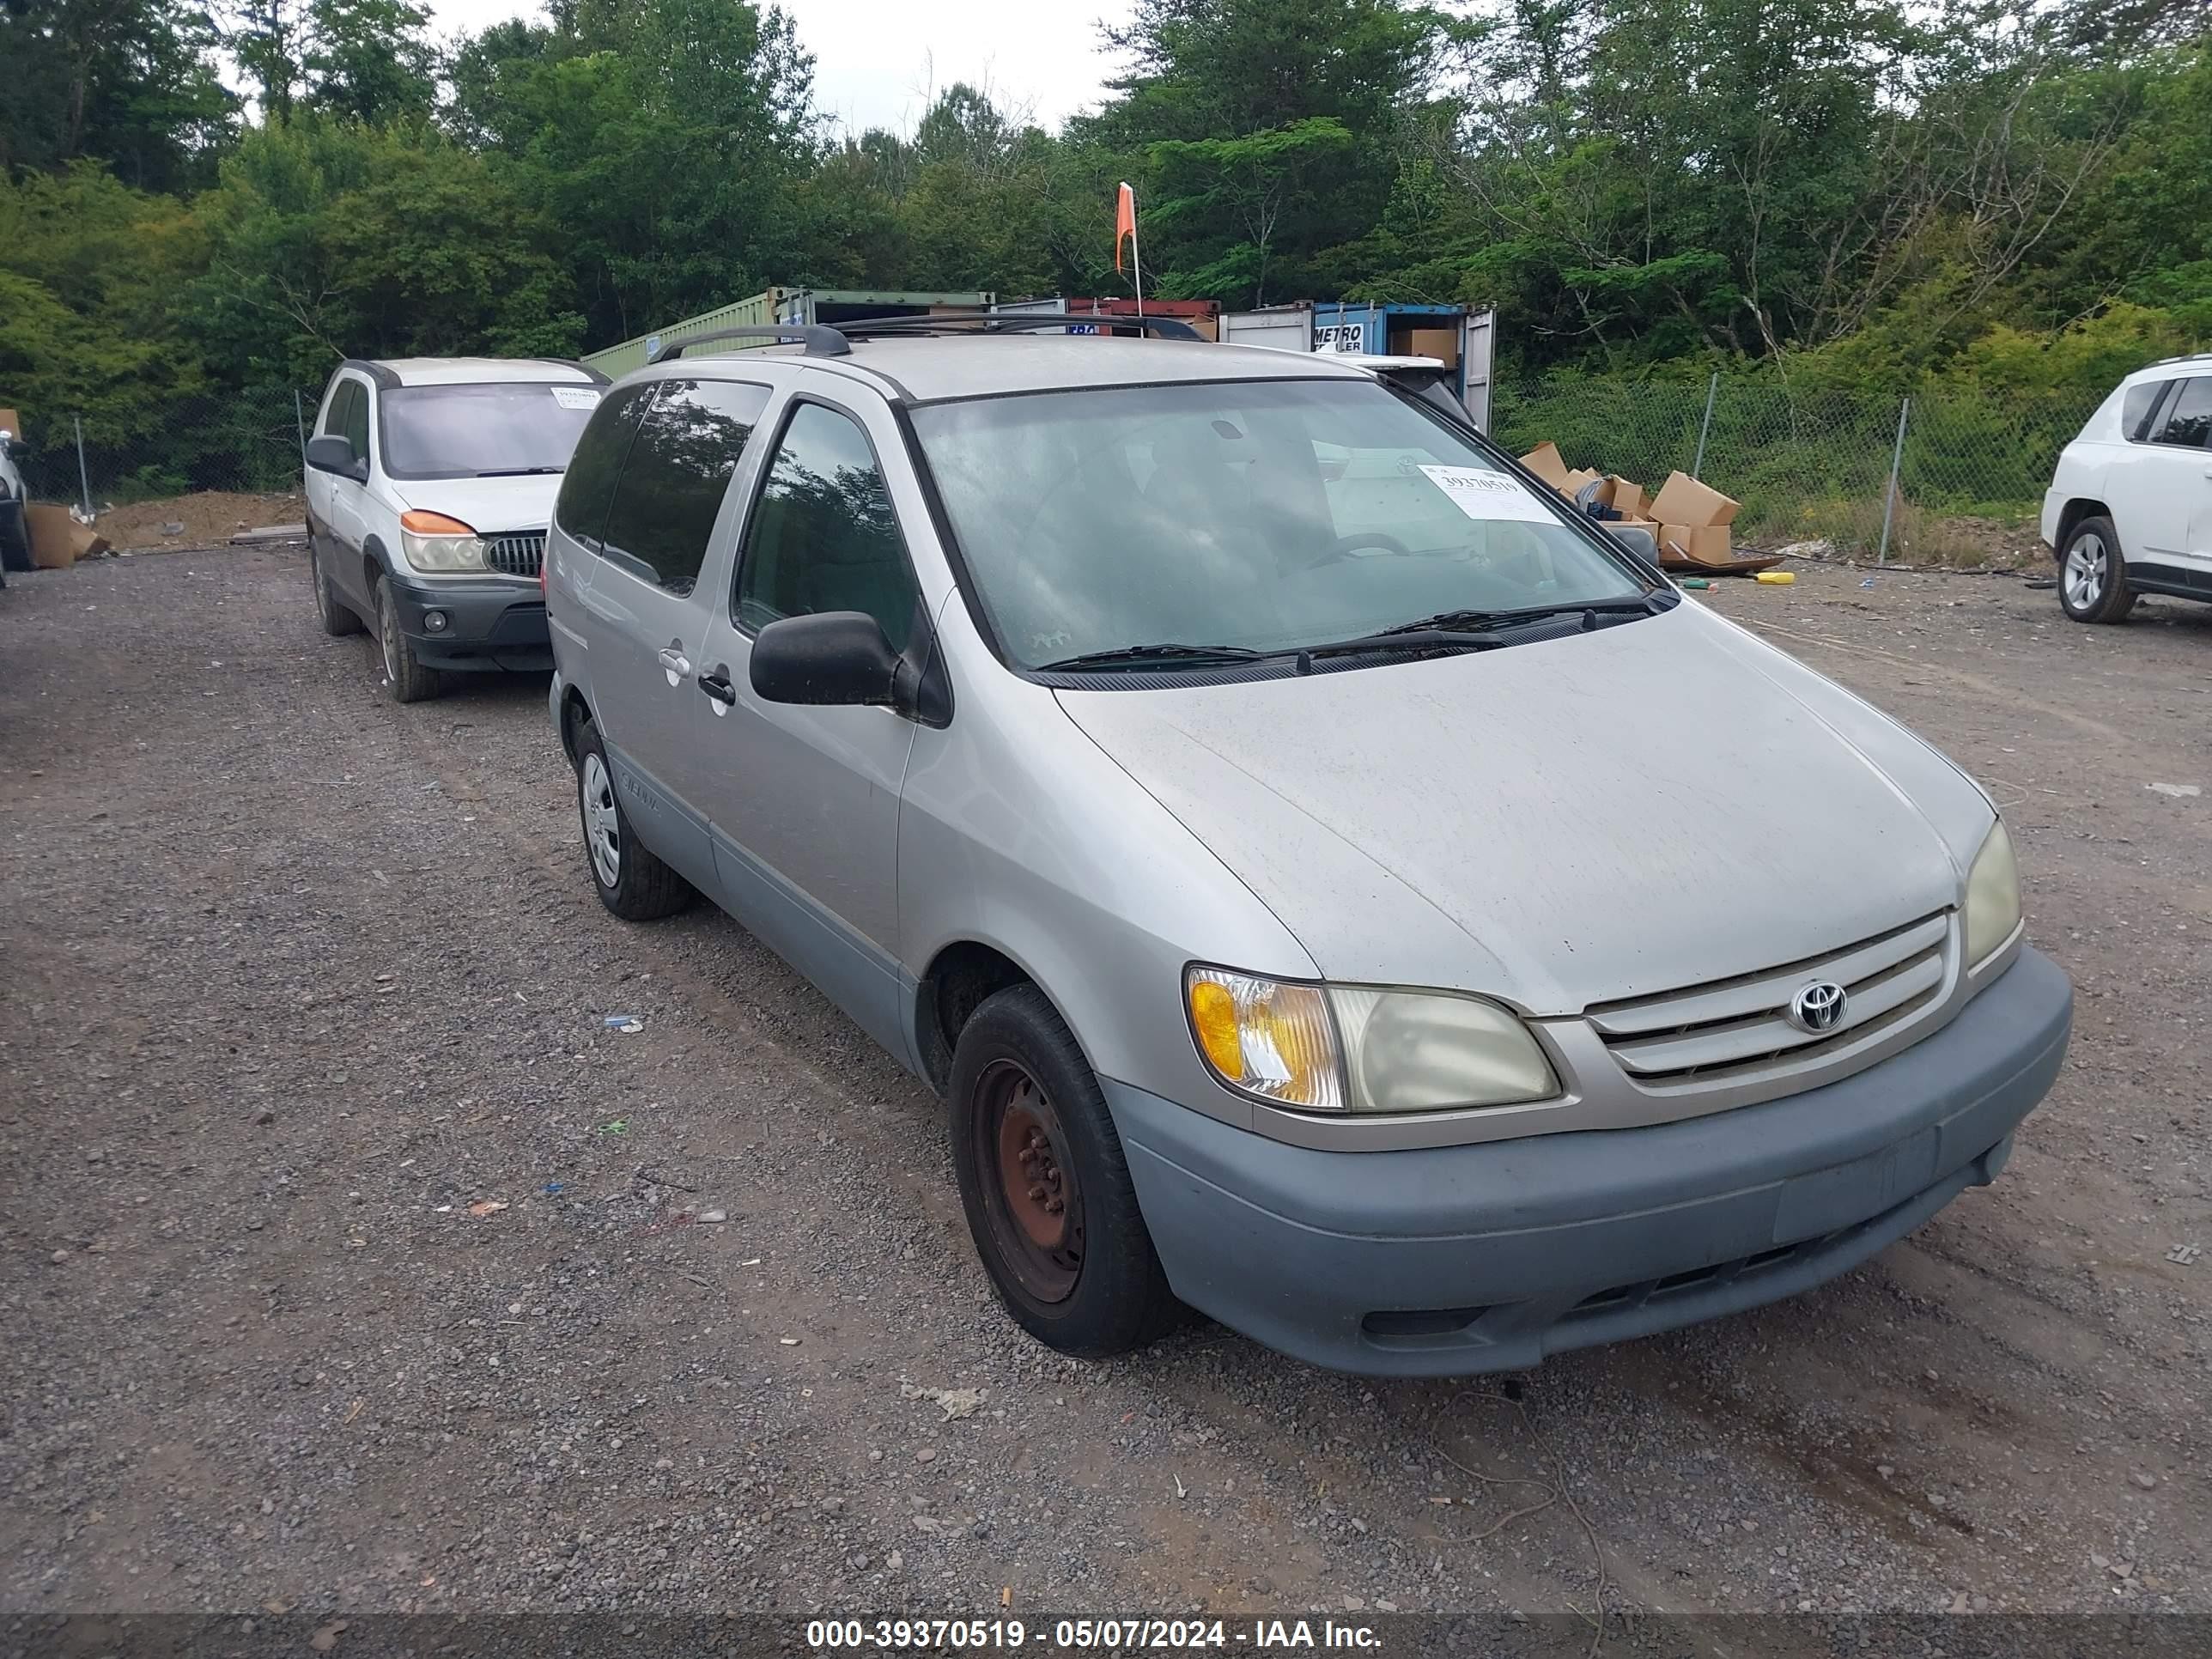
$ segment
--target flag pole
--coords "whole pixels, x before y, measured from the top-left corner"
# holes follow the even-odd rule
[[[1136,313],[1139,322],[1143,318],[1142,272],[1140,246],[1137,227],[1137,216],[1134,193],[1131,191],[1131,225],[1130,236],[1132,259],[1135,288]]]

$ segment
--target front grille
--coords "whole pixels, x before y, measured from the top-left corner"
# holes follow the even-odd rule
[[[495,573],[535,579],[539,573],[547,532],[542,531],[512,533],[484,538],[486,565]]]
[[[1632,1082],[1650,1089],[1741,1081],[1863,1043],[1929,1012],[1941,1004],[1948,981],[1949,913],[1940,913],[1823,957],[1642,1000],[1605,1005],[1587,1011],[1589,1022]],[[1836,1028],[1815,1034],[1801,1030],[1784,1017],[1794,996],[1806,985],[1820,980],[1840,984],[1849,994],[1844,1015]]]

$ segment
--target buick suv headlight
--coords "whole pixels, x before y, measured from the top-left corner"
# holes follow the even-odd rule
[[[418,573],[434,574],[479,572],[487,568],[483,540],[471,526],[441,514],[410,509],[401,515],[402,553],[407,563]]]
[[[1212,967],[1192,966],[1185,975],[1185,1000],[1194,1039],[1207,1069],[1229,1087],[1266,1102],[1312,1112],[1387,1114],[1500,1106],[1551,1098],[1561,1093],[1559,1081],[1537,1039],[1518,1017],[1495,1003],[1456,994],[1284,983]]]
[[[1977,967],[2007,942],[2021,920],[2021,906],[2016,860],[2008,834],[2001,817],[1990,830],[1972,866],[1966,883],[1964,922],[1966,957],[1970,967]]]

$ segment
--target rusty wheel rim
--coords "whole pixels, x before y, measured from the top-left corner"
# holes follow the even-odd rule
[[[979,1081],[980,1108],[974,1120],[985,1208],[999,1254],[1024,1291],[1042,1303],[1060,1303],[1073,1292],[1082,1267],[1085,1227],[1080,1188],[1068,1158],[1066,1135],[1048,1095],[1025,1067],[1008,1059],[990,1065]]]

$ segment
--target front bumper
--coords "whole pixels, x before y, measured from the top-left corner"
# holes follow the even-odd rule
[[[2068,1047],[2073,993],[2062,969],[2026,947],[2017,961],[1941,1031],[1864,1073],[1788,1098],[1654,1127],[1561,1133],[1431,1150],[1347,1153],[1303,1149],[1244,1131],[1124,1084],[1103,1082],[1142,1210],[1170,1283],[1184,1301],[1266,1345],[1319,1365],[1364,1374],[1446,1375],[1528,1368],[1552,1352],[1671,1329],[1789,1296],[1848,1270],[1920,1224],[1966,1187],[1992,1181],[2010,1152],[2013,1131],[2051,1086]]]
[[[442,670],[544,672],[552,668],[553,662],[544,598],[535,580],[512,578],[429,584],[389,577],[402,634],[424,665]],[[447,625],[434,631],[427,625],[426,616],[434,611],[443,614]]]

